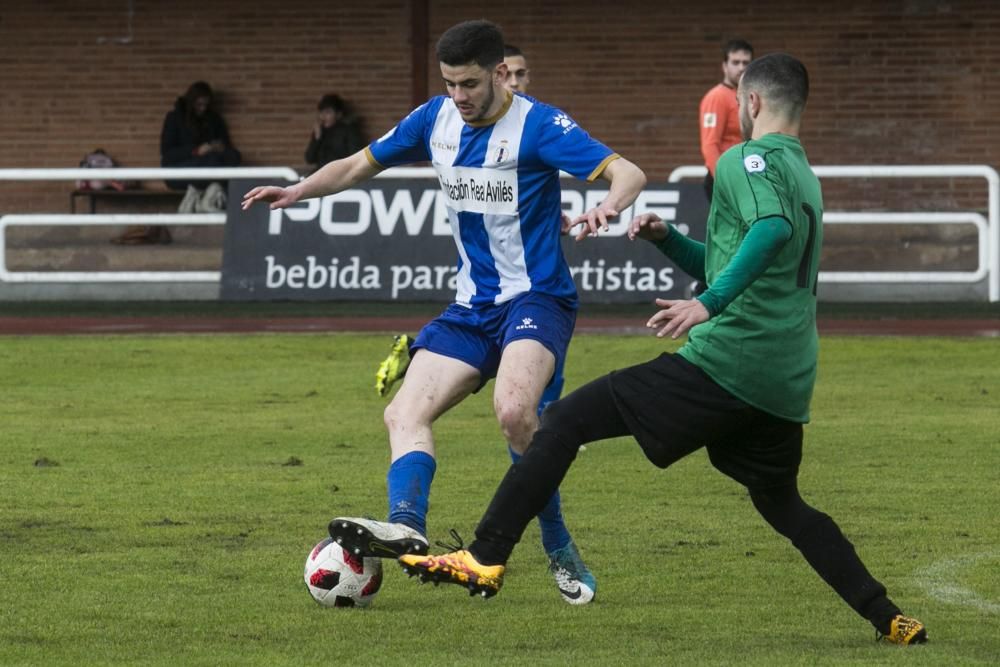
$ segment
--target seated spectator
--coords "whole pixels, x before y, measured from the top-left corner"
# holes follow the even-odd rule
[[[310,171],[315,171],[329,162],[349,156],[364,148],[367,144],[360,127],[360,121],[351,111],[347,103],[337,94],[327,94],[322,97],[317,106],[318,112],[316,122],[305,153],[305,161],[314,168]]]
[[[207,82],[197,81],[191,85],[182,97],[177,98],[173,109],[166,114],[161,131],[160,148],[162,167],[232,167],[241,165],[241,153],[232,146],[226,124],[221,115],[212,109],[213,91]],[[167,180],[166,185],[172,190],[187,190],[178,212],[204,212],[224,209],[225,183],[214,183],[207,181],[183,181]],[[172,243],[172,236],[166,226],[130,226],[123,234],[113,239],[113,243],[125,245]]]
[[[184,96],[177,98],[174,107],[165,117],[161,134],[160,150],[162,167],[238,167],[241,162],[241,153],[232,146],[226,124],[222,116],[212,109],[213,92],[209,84],[199,80],[190,86]],[[185,190],[190,183],[203,190],[209,184],[205,181],[167,181],[167,186],[172,189]]]

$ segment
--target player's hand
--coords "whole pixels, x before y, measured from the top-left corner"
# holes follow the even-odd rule
[[[653,329],[658,329],[656,336],[661,338],[669,335],[673,340],[684,334],[694,326],[710,319],[710,315],[704,305],[696,299],[686,300],[678,300],[656,299],[655,303],[661,309],[648,320],[646,327]]]
[[[574,237],[577,242],[589,236],[597,236],[599,231],[609,231],[608,219],[613,218],[618,216],[618,211],[601,203],[570,222],[572,222],[571,227],[582,223],[583,226],[580,232]]]
[[[256,202],[270,202],[269,208],[272,209],[284,208],[293,204],[298,201],[298,197],[291,187],[286,188],[275,186],[257,186],[245,194],[241,203],[242,210],[247,210]]]
[[[634,240],[638,238],[654,242],[661,241],[666,238],[669,233],[669,228],[665,222],[655,214],[651,213],[647,213],[635,217],[630,223],[627,233],[629,240]]]
[[[567,235],[574,226],[573,220],[563,211],[561,214],[561,222],[560,235]]]

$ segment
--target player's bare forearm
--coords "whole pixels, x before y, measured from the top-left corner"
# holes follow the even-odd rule
[[[364,149],[348,157],[328,163],[303,181],[298,184],[299,199],[308,199],[338,193],[372,177],[381,170],[370,163],[366,155]]]
[[[617,211],[622,211],[633,203],[647,183],[647,179],[643,171],[633,163],[623,158],[620,158],[611,162],[604,171],[601,177],[609,181],[611,186],[608,195],[603,203]]]
[[[381,170],[370,163],[364,151],[360,151],[349,157],[329,163],[303,181],[287,187],[271,186],[257,186],[245,194],[242,203],[243,210],[247,210],[256,202],[268,203],[272,209],[287,207],[301,200],[338,193],[375,175]]]

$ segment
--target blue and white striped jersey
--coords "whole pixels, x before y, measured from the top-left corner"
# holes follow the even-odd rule
[[[529,290],[575,300],[576,289],[560,247],[561,205],[559,170],[590,181],[598,177],[608,163],[619,156],[593,138],[560,110],[520,94],[511,95],[495,117],[467,125],[449,96],[438,96],[417,108],[388,133],[365,149],[370,162],[381,168],[431,160],[439,178],[459,256],[456,303],[467,306],[501,303]]]

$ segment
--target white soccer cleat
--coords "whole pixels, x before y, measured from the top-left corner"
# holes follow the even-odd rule
[[[574,543],[570,541],[565,547],[549,554],[549,570],[554,578],[561,596],[566,603],[573,605],[583,605],[592,601],[596,593],[596,580],[582,560]]]
[[[400,523],[391,523],[362,518],[339,517],[332,520],[329,525],[330,537],[351,553],[363,557],[396,558],[405,554],[426,554],[428,550],[428,540],[415,529]]]

